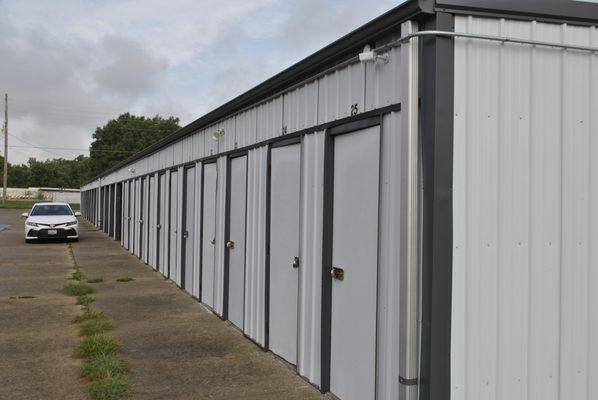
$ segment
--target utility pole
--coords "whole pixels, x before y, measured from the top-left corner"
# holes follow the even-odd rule
[[[5,203],[7,199],[7,186],[8,164],[8,95],[9,94],[5,93],[5,113],[4,130],[3,128],[4,134],[4,155],[3,178],[3,199]]]

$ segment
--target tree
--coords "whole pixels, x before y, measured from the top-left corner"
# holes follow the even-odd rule
[[[8,187],[34,187],[79,188],[82,184],[91,179],[135,153],[147,147],[166,136],[180,129],[178,118],[170,117],[165,119],[159,116],[148,118],[141,116],[135,116],[127,113],[121,115],[116,119],[109,121],[105,126],[96,128],[90,150],[90,157],[81,155],[73,160],[69,160],[61,158],[42,161],[30,158],[26,165],[18,165],[8,164]],[[3,169],[3,157],[0,155],[0,177]]]
[[[93,135],[94,140],[90,147],[91,169],[94,176],[108,169],[137,152],[147,147],[168,135],[180,129],[178,118],[170,117],[165,119],[158,115],[152,118],[137,116],[126,113],[121,115],[116,119],[109,121],[104,127],[98,127]]]

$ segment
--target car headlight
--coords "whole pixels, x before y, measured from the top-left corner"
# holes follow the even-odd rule
[[[26,224],[27,226],[38,227],[38,224],[36,223],[27,221]]]
[[[77,221],[74,221],[66,223],[66,226],[72,226],[77,225],[78,222]]]

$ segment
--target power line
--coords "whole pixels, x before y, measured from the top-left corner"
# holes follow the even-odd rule
[[[132,154],[138,151],[116,150],[106,150],[96,149],[74,148],[67,148],[55,147],[33,146],[34,145],[26,146],[12,145],[8,147],[23,148],[27,148],[55,150],[76,151],[98,152],[115,153],[125,153]]]

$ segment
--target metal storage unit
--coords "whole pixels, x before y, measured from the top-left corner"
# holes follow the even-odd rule
[[[598,397],[598,321],[591,311],[598,306],[596,265],[598,242],[597,196],[598,116],[598,5],[580,1],[410,0],[102,174],[82,188],[83,216],[104,229],[113,229],[103,213],[114,197],[115,232],[122,231],[121,243],[226,320],[237,326],[248,338],[289,362],[309,382],[343,400],[364,399],[592,399]]]

